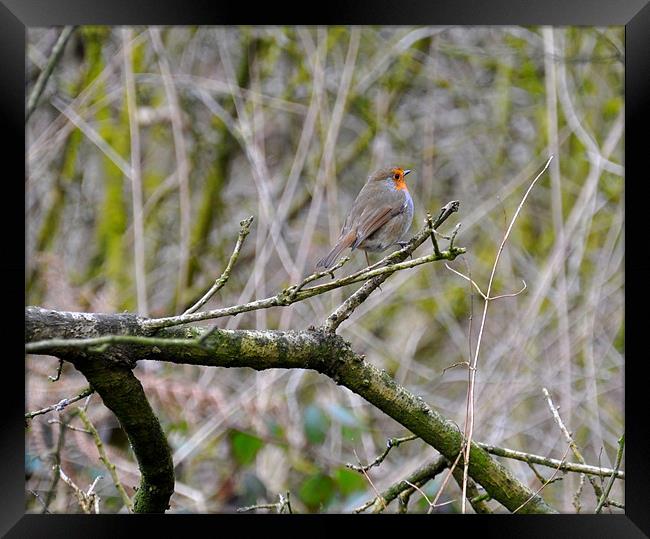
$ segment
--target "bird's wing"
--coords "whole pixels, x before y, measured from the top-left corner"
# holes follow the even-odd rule
[[[350,248],[354,249],[367,238],[387,223],[390,219],[396,215],[395,208],[390,206],[381,206],[383,207],[376,208],[364,213],[361,217],[357,229],[357,238]]]

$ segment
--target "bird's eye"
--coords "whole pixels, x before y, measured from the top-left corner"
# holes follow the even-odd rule
[[[400,177],[399,173],[395,173],[394,178],[395,180],[399,180],[400,178]]]

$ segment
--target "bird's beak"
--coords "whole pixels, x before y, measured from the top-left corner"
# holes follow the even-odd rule
[[[404,176],[409,174],[412,171],[409,169],[405,170],[404,171]]]

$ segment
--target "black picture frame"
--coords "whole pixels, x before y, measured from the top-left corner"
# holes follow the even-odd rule
[[[648,316],[640,307],[648,304],[647,277],[650,271],[644,238],[645,231],[643,186],[649,175],[641,157],[647,148],[644,134],[650,124],[648,109],[650,90],[650,0],[489,0],[481,3],[474,0],[401,0],[330,1],[317,4],[284,2],[260,3],[163,0],[0,0],[0,117],[6,136],[3,146],[6,175],[2,187],[17,187],[17,176],[25,173],[24,145],[25,75],[26,28],[69,24],[150,25],[229,24],[347,24],[570,25],[625,25],[625,172],[626,241],[631,248],[625,259],[626,287],[625,390],[626,452],[625,515],[563,515],[539,517],[516,515],[446,519],[455,532],[505,537],[650,537],[650,452],[648,446],[647,391],[648,365],[641,335]],[[374,519],[351,515],[295,516],[287,517],[252,515],[99,515],[27,515],[24,511],[24,453],[23,388],[14,382],[25,374],[17,359],[22,354],[17,313],[25,306],[24,288],[14,282],[24,281],[24,252],[20,246],[20,235],[15,232],[25,219],[10,190],[0,213],[5,248],[10,247],[0,263],[7,317],[3,326],[11,344],[2,367],[6,377],[0,395],[3,405],[3,427],[0,433],[0,476],[3,498],[0,504],[0,532],[10,537],[63,537],[122,536],[138,527],[154,534],[158,528],[168,536],[198,525],[196,518],[218,518],[207,523],[209,533],[226,532],[228,524],[241,526],[239,531],[252,536],[251,523],[263,527],[262,533],[314,526],[314,518],[340,532],[371,534],[390,526],[395,534],[441,533],[439,520],[420,515],[384,515]],[[17,190],[16,199],[24,201],[24,191]]]

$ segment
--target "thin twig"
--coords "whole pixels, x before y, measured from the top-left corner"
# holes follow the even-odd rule
[[[113,480],[115,486],[122,499],[124,504],[130,513],[133,512],[133,504],[121,483],[117,474],[115,466],[109,459],[106,453],[100,437],[96,429],[90,420],[85,410],[79,407],[78,412],[79,416],[87,430],[91,432],[98,450],[100,460],[105,466],[109,472]]]
[[[533,180],[525,193],[514,214],[498,249],[492,268],[485,295],[484,308],[479,330],[475,352],[471,363],[471,367],[468,371],[468,387],[465,428],[464,433],[466,441],[464,449],[464,454],[463,471],[464,475],[463,486],[463,495],[461,501],[461,511],[465,514],[466,502],[466,485],[467,481],[471,446],[474,424],[474,392],[478,358],[480,351],[494,279],[499,260],[517,218],[530,193],[537,182],[549,166],[553,158],[552,154],[542,169]]]
[[[240,232],[236,244],[225,269],[221,275],[214,283],[205,295],[183,313],[185,315],[193,313],[199,309],[219,290],[226,284],[230,276],[232,269],[238,258],[244,242],[250,231],[250,227],[254,217],[251,216],[246,219],[240,221]]]
[[[573,496],[573,504],[577,514],[581,512],[581,507],[580,498],[584,487],[586,475],[583,473],[580,474],[579,484],[577,489]]]
[[[426,215],[426,221],[429,226],[431,234],[431,239],[434,251],[434,253],[439,254],[440,252],[438,244],[435,237],[435,230],[433,226],[433,221],[432,217],[429,212]]]
[[[365,477],[372,488],[376,495],[375,499],[379,501],[385,510],[387,506],[386,502],[377,489],[367,473],[366,469],[362,466],[359,458],[355,450],[353,450],[354,453],[361,468],[359,468]]]
[[[469,277],[456,270],[451,267],[446,263],[445,262],[445,267],[457,275],[466,280],[470,283],[483,298],[483,299],[487,299],[487,297],[482,291],[477,283]]]
[[[56,494],[56,487],[57,487],[60,475],[58,471],[61,464],[61,452],[64,446],[65,436],[66,432],[65,423],[62,423],[59,432],[56,449],[53,454],[54,465],[52,468],[54,472],[50,486],[46,494],[44,506],[42,513],[46,513]]]
[[[47,507],[44,501],[37,492],[31,489],[29,489],[29,491],[39,502],[42,505],[43,509],[43,513],[50,514],[50,512]]]
[[[275,503],[259,504],[237,508],[235,512],[248,512],[253,511],[259,509],[275,509],[278,514],[286,512],[290,514],[294,514],[293,513],[290,503],[290,493],[286,491],[286,495],[284,497],[280,492],[279,497],[279,502]]]
[[[625,472],[618,470],[589,465],[583,463],[565,462],[552,458],[506,448],[498,447],[480,442],[474,442],[480,447],[493,455],[548,467],[558,467],[563,471],[568,472],[583,473],[589,475],[605,477],[615,474],[618,479],[625,479]]]
[[[432,508],[448,505],[454,502],[454,500],[450,500],[446,502],[437,505],[432,502],[431,501],[423,490],[415,484],[411,483],[407,480],[404,482],[411,487],[416,490],[423,496],[430,508],[429,510],[434,509]]]
[[[66,398],[53,405],[47,407],[33,412],[26,413],[24,417],[27,420],[31,419],[36,416],[48,413],[52,411],[61,411],[70,404],[78,401],[92,394],[94,391],[90,386],[82,391],[79,395],[71,398]]]
[[[386,489],[378,496],[366,502],[354,510],[355,513],[360,513],[365,511],[370,507],[372,513],[380,513],[396,498],[403,494],[407,494],[415,489],[410,485],[419,485],[420,487],[430,480],[434,478],[447,467],[448,461],[443,455],[418,468],[406,478],[390,486]]]
[[[419,437],[416,435],[411,435],[406,437],[400,438],[391,438],[387,440],[386,448],[383,453],[370,463],[364,466],[364,465],[357,466],[351,463],[347,463],[346,467],[354,470],[361,473],[361,472],[368,471],[369,469],[382,463],[392,448],[400,445],[405,442],[417,439]]]
[[[46,422],[49,424],[59,424],[68,429],[77,432],[81,432],[87,434],[92,434],[92,432],[86,429],[72,425],[69,424],[61,421],[57,419],[51,419]]]
[[[385,281],[389,274],[394,272],[396,268],[402,269],[419,265],[430,261],[453,258],[462,253],[466,250],[450,247],[448,251],[444,251],[438,254],[434,253],[408,262],[402,262],[420,245],[430,237],[430,224],[425,220],[425,227],[402,248],[387,257],[387,266],[371,270],[363,275],[363,280],[367,280],[371,276],[375,278],[367,282],[343,302],[333,313],[329,315],[323,327],[328,332],[335,332],[342,322],[348,319],[356,308],[367,299],[369,295]],[[449,202],[442,208],[438,217],[432,226],[435,230],[452,214],[458,211],[460,203],[456,200]]]
[[[64,27],[55,44],[45,67],[38,76],[37,80],[28,100],[26,108],[25,123],[27,123],[35,109],[49,79],[56,65],[64,52],[65,46],[75,29],[75,26]]]
[[[604,490],[600,498],[597,506],[595,510],[596,514],[600,513],[606,502],[613,485],[616,478],[616,473],[612,473]],[[625,434],[618,441],[618,449],[615,464],[614,470],[618,471],[621,463],[625,442]]]
[[[550,410],[554,418],[565,438],[570,448],[575,456],[581,464],[586,464],[586,461],[578,448],[570,433],[564,424],[558,412],[558,408],[555,406],[548,390],[544,387],[542,390],[546,398]],[[597,483],[594,478],[590,476],[589,479],[597,499],[600,499],[602,495],[602,488]]]
[[[323,271],[313,273],[307,277],[300,283],[287,289],[290,297],[295,298],[298,293],[308,284],[328,275],[333,279],[335,278],[334,272],[339,269],[349,261],[350,257],[344,256],[333,266]],[[366,267],[364,271],[370,271]]]
[[[59,361],[57,369],[55,376],[48,376],[48,378],[51,382],[55,382],[59,380],[62,373],[63,367],[63,360],[59,358]]]
[[[467,489],[467,499],[474,510],[478,514],[490,514],[492,511],[486,502],[492,498],[486,493],[481,494],[475,482],[470,478],[468,477],[466,491]],[[463,474],[460,469],[456,468],[453,473],[453,477],[461,488],[462,490]]]
[[[60,466],[58,466],[58,473],[63,481],[70,486],[73,490],[80,506],[84,513],[91,514],[94,509],[95,515],[99,513],[99,498],[97,494],[93,492],[95,486],[100,476],[95,479],[89,488],[87,492],[85,492],[74,483],[64,472]]]
[[[548,480],[532,495],[523,503],[512,512],[512,515],[516,513],[528,503],[545,488],[548,484],[552,482],[557,474],[561,470],[559,465],[554,472]],[[564,461],[569,451],[570,447],[568,445],[562,458],[562,461]]]

